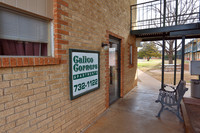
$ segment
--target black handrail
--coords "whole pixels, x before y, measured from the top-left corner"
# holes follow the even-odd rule
[[[200,3],[199,1],[195,1],[196,3],[189,8],[186,12],[185,9],[183,9],[185,5],[184,1],[187,2],[191,1],[189,0],[183,0],[185,1],[179,0],[154,0],[152,1],[146,2],[133,5],[130,6],[130,12],[131,18],[130,16],[131,23],[131,27],[130,25],[131,30],[145,29],[152,28],[156,28],[161,27],[178,25],[183,24],[187,24],[192,23],[199,22],[200,16],[200,10],[199,5],[200,7]],[[188,7],[187,5],[191,5],[191,3],[186,5],[187,9]],[[182,13],[181,10],[185,11],[185,13]],[[194,10],[191,9],[194,8]]]

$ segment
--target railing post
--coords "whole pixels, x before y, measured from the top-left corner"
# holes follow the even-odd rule
[[[161,28],[161,23],[162,23],[161,19],[162,7],[162,0],[160,0],[160,26]]]
[[[164,12],[163,15],[163,27],[165,27],[166,15],[166,0],[164,0],[164,4],[163,11]]]
[[[177,25],[178,17],[178,0],[176,0],[176,11],[175,12],[176,16],[175,25]]]

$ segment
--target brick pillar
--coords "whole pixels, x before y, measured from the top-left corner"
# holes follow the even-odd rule
[[[67,22],[63,20],[62,21],[62,16],[68,16],[68,13],[66,11],[62,10],[62,8],[66,8],[68,7],[68,3],[67,3],[63,0],[54,0],[54,45],[55,51],[54,49],[55,54],[55,58],[56,57],[61,59],[61,64],[65,64],[67,63],[67,59],[63,58],[62,56],[66,54],[67,53],[66,49],[63,49],[62,46],[64,45],[68,45],[68,40],[62,38],[62,35],[67,35],[68,37],[69,33],[69,32],[63,29],[62,26],[68,26],[68,22]]]

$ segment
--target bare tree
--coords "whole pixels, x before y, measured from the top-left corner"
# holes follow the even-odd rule
[[[177,12],[178,16],[176,20],[176,0],[167,0],[166,5],[166,15],[165,26],[172,26],[176,24],[177,21],[177,25],[182,25],[190,23],[194,23],[194,22],[199,20],[199,0],[178,0],[178,8]],[[172,64],[173,62],[173,54],[175,50],[175,46],[174,44],[175,40],[168,40],[166,41],[165,54],[166,52],[169,58],[169,64]],[[156,14],[160,14],[161,18],[162,18],[164,17],[163,8],[159,8],[158,6],[154,6],[153,9],[155,13]],[[158,25],[157,21],[154,21],[153,23],[155,27],[160,27],[160,25]],[[162,47],[163,45],[161,42],[158,41],[154,43]],[[177,46],[177,48],[180,48],[181,44],[180,42]],[[163,19],[161,21],[161,23],[163,23]]]

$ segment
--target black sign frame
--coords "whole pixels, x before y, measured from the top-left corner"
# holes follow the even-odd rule
[[[87,50],[75,49],[69,49],[69,76],[70,86],[69,84],[70,90],[70,99],[72,100],[76,99],[80,97],[96,90],[100,88],[100,52],[98,51]],[[72,63],[73,59],[72,58],[72,54],[73,52],[86,53],[96,53],[98,56],[98,87],[93,88],[89,90],[75,96],[73,94],[73,75],[72,70],[73,72],[72,68],[73,70]]]

